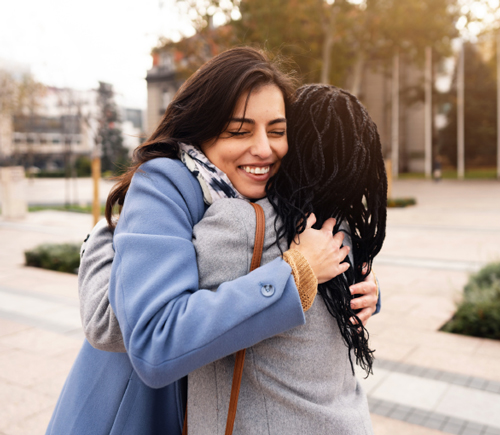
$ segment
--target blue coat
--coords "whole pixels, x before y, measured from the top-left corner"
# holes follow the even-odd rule
[[[104,352],[95,349],[85,342],[68,377],[47,430],[47,434],[181,434],[186,390],[184,377],[195,369],[306,322],[299,297],[289,265],[279,258],[245,276],[221,285],[216,293],[198,288],[198,271],[192,237],[193,226],[202,218],[205,211],[201,189],[196,179],[180,161],[158,158],[144,164],[132,180],[114,237],[115,257],[109,291],[109,298],[122,330],[127,354]],[[261,291],[262,286],[271,284],[275,290],[273,296]]]

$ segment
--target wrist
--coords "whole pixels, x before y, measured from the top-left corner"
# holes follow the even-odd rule
[[[301,301],[304,312],[311,308],[317,292],[318,281],[314,272],[307,260],[302,254],[301,252],[295,249],[290,249],[283,254],[283,260],[290,265],[292,272]]]

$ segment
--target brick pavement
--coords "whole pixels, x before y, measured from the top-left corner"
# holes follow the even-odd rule
[[[418,201],[417,207],[389,210],[388,235],[382,251],[375,264],[377,274],[382,284],[383,311],[369,321],[369,327],[377,357],[374,376],[363,382],[369,396],[375,434],[436,435],[445,433],[493,435],[500,434],[500,342],[444,333],[436,330],[453,314],[454,304],[470,271],[489,261],[500,260],[500,183],[476,181],[435,183],[423,181],[400,181],[394,184],[394,196],[416,196]],[[80,241],[91,225],[90,215],[45,211],[30,214],[24,222],[0,222],[0,435],[43,434],[61,387],[81,344],[82,338],[77,307],[76,276],[23,267],[23,250],[44,242]]]

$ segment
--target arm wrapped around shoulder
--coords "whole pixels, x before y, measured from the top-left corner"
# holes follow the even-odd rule
[[[126,352],[120,327],[117,319],[112,309],[108,298],[109,282],[115,253],[113,247],[113,230],[109,228],[106,221],[102,220],[94,228],[82,247],[81,260],[78,277],[78,282],[80,301],[80,308],[83,330],[87,339],[92,346],[100,350],[115,352]]]
[[[313,271],[306,258],[298,251],[294,249],[290,249],[283,254],[284,261],[288,263],[292,269],[292,273],[298,290],[304,312],[310,309],[316,296],[318,283],[317,279]]]

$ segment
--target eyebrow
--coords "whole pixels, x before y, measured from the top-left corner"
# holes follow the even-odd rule
[[[246,118],[232,118],[231,117],[230,122],[237,122],[242,124],[244,123],[248,123],[254,125],[255,123],[256,122],[252,119]],[[267,124],[270,125],[274,125],[274,124],[286,122],[286,118],[279,118],[272,120]]]

